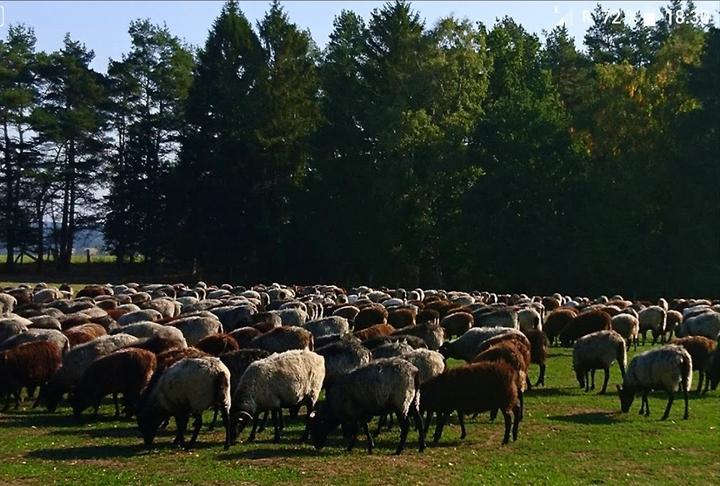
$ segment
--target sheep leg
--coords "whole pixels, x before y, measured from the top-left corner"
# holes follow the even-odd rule
[[[193,427],[193,431],[191,439],[186,449],[192,448],[195,444],[200,430],[202,426],[202,415],[197,413],[194,417]]]
[[[437,444],[439,442],[442,432],[442,430],[451,412],[436,412],[436,426],[433,438],[433,444]]]
[[[423,431],[425,435],[427,435],[429,428],[431,424],[433,412],[429,410],[426,413],[424,425],[424,429]]]
[[[278,409],[278,422],[280,430],[284,430],[284,420],[283,416],[282,409]],[[294,415],[297,416],[297,415],[298,414]]]
[[[309,436],[310,422],[310,416],[313,410],[314,406],[313,400],[309,396],[305,401],[306,408],[305,427],[303,433],[299,442],[303,443],[307,441]]]
[[[256,416],[253,420],[253,426],[250,435],[248,439],[248,442],[252,442],[255,440],[259,422],[257,415]],[[266,411],[266,415],[267,417],[267,413]]]
[[[20,401],[21,393],[21,388],[18,388],[18,389],[14,391],[15,401],[15,410],[19,409],[20,404],[21,400]]]
[[[609,368],[605,366],[604,371],[604,379],[603,386],[600,392],[600,394],[605,394],[606,392],[609,379]]]
[[[585,384],[584,391],[587,392],[590,390],[590,375],[589,371],[586,371],[584,374],[584,380]]]
[[[546,365],[544,364],[539,364],[539,368],[540,372],[539,371],[539,376],[535,384],[535,386],[545,386],[545,377]]]
[[[274,434],[273,443],[280,443],[280,413],[281,413],[279,409],[274,409],[272,412],[272,418],[274,430]]]
[[[592,381],[590,389],[593,390],[595,389],[595,374],[596,370],[594,369],[592,369],[590,373],[591,375],[591,379]]]
[[[177,427],[176,436],[174,440],[173,444],[181,447],[185,447],[185,433],[189,419],[189,415],[182,415],[178,416],[175,416],[175,420]]]
[[[374,437],[378,437],[380,435],[381,431],[382,428],[387,425],[387,414],[381,414],[378,419],[378,423],[376,431],[374,433]]]
[[[373,438],[370,432],[369,427],[367,422],[363,422],[363,429],[367,439],[368,443],[368,453],[372,453],[374,448],[374,443]]]
[[[208,430],[214,430],[214,429],[216,425],[220,407],[216,406],[214,411],[214,415],[212,420],[208,427]]]
[[[684,403],[685,405],[684,412],[684,416],[683,417],[685,421],[689,418],[688,407],[688,392],[687,388],[683,385],[682,384],[683,392]]]
[[[263,432],[265,429],[267,421],[269,415],[269,411],[266,411],[264,414],[258,430],[258,432]]]
[[[461,440],[466,438],[466,431],[464,419],[464,414],[460,412],[458,412],[458,418],[461,429]]]
[[[36,388],[35,384],[27,387],[27,394],[28,398],[34,398],[34,395]]]
[[[521,420],[524,416],[524,392],[521,390],[518,391],[519,403],[519,417]]]
[[[493,422],[494,422],[497,417],[498,412],[498,408],[492,408],[490,412],[490,421]]]
[[[416,407],[410,407],[410,413],[415,423],[415,426],[418,431],[419,437],[419,451],[423,452],[425,448],[425,430],[424,425],[422,421],[422,417],[419,411]]]
[[[643,400],[645,404],[645,415],[647,418],[650,414],[648,397],[649,391],[644,391],[643,394]]]
[[[502,411],[505,425],[505,430],[503,439],[502,444],[505,445],[509,443],[509,441],[512,425],[512,419],[511,414],[504,410]]]
[[[346,449],[347,452],[351,452],[354,447],[355,443],[357,439],[357,429],[356,425],[354,425],[352,431],[350,435],[350,439]]]
[[[231,431],[230,427],[231,427],[229,416],[229,410],[224,407],[221,407],[221,412],[222,422],[225,429],[225,451],[230,447],[232,438],[231,435]]]
[[[115,409],[115,413],[114,418],[116,419],[120,417],[120,412],[118,398],[118,394],[114,392],[112,395]],[[96,412],[97,414],[97,409]]]
[[[669,391],[668,394],[669,396],[666,408],[661,420],[665,420],[668,418],[674,399],[674,393]]]
[[[520,405],[513,408],[513,422],[512,431],[513,441],[517,440],[519,425],[519,423],[522,419],[523,414],[522,405]]]
[[[402,417],[401,415],[400,420],[401,434],[400,441],[394,455],[398,455],[404,450],[409,430],[410,426],[410,419],[406,416]]]
[[[530,390],[532,389],[532,384],[528,375],[526,373],[526,381],[527,389]]]
[[[702,369],[700,369],[699,372],[699,381],[697,391],[698,394],[700,394],[702,389],[702,385],[705,377],[704,378],[704,373]]]

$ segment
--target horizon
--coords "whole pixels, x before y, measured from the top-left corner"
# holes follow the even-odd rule
[[[95,58],[91,65],[97,71],[106,72],[109,59],[118,60],[130,50],[129,24],[131,20],[148,18],[155,24],[166,24],[172,33],[194,47],[203,47],[213,21],[219,14],[224,1],[152,1],[148,2],[126,1],[70,1],[58,2],[0,1],[0,36],[4,37],[10,24],[25,24],[33,28],[37,39],[37,50],[48,52],[59,49],[66,32],[95,52]],[[648,25],[659,17],[661,7],[668,5],[669,1],[555,1],[465,2],[419,1],[411,4],[424,20],[426,27],[431,27],[441,18],[451,15],[492,26],[497,19],[507,15],[544,41],[543,31],[549,31],[557,25],[565,24],[579,49],[584,50],[584,35],[589,25],[588,14],[598,3],[611,12],[622,9],[630,20],[639,11]],[[367,20],[372,11],[387,2],[380,1],[288,1],[281,3],[291,21],[303,29],[308,29],[319,48],[324,47],[333,28],[333,19],[343,10],[352,10]],[[270,1],[239,1],[240,8],[254,26],[269,8]],[[699,17],[711,17],[714,25],[718,27],[718,2],[700,1],[694,3]]]

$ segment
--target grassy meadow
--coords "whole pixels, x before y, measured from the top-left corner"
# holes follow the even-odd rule
[[[262,484],[310,483],[319,484],[603,484],[629,483],[640,484],[705,483],[720,476],[720,400],[716,391],[699,398],[692,394],[689,421],[682,420],[682,400],[676,400],[668,422],[659,421],[666,403],[664,395],[656,394],[650,398],[651,417],[638,416],[639,398],[628,415],[620,413],[615,387],[620,378],[618,368],[612,370],[608,394],[584,393],[577,386],[571,368],[571,349],[552,348],[547,373],[547,387],[527,392],[525,420],[521,424],[518,442],[501,447],[502,420],[491,424],[486,413],[468,423],[468,437],[461,442],[459,426],[454,422],[446,427],[440,445],[430,447],[422,454],[417,451],[417,433],[410,431],[407,450],[398,458],[392,454],[399,436],[397,427],[380,435],[375,452],[368,456],[362,435],[355,450],[347,454],[338,436],[322,451],[297,443],[303,426],[295,421],[286,428],[280,444],[272,444],[272,430],[263,431],[254,444],[239,443],[226,452],[222,449],[222,430],[210,432],[203,428],[196,449],[187,452],[171,446],[174,425],[157,439],[155,449],[144,448],[133,421],[112,419],[113,407],[107,402],[97,422],[89,418],[75,419],[67,407],[54,414],[30,410],[30,401],[24,402],[20,411],[0,415],[0,484],[109,484],[229,483]]]

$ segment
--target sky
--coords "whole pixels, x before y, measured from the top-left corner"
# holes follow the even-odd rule
[[[66,33],[85,44],[97,54],[92,66],[99,71],[105,72],[109,58],[118,59],[130,48],[130,39],[127,32],[130,21],[139,18],[148,18],[156,23],[166,23],[173,34],[196,46],[202,46],[213,21],[220,12],[223,2],[201,1],[0,1],[0,37],[5,37],[9,24],[24,23],[34,28],[38,40],[37,45],[38,50],[51,51],[59,48]],[[417,1],[412,4],[430,28],[439,19],[450,14],[491,25],[499,18],[508,15],[542,38],[542,32],[564,22],[579,45],[589,24],[589,13],[597,2],[593,1],[482,1]],[[291,20],[304,29],[309,29],[316,43],[322,48],[327,43],[334,17],[344,9],[353,10],[367,20],[373,10],[382,6],[384,2],[370,1],[285,1],[283,5]],[[603,8],[612,11],[641,12],[649,25],[659,16],[659,8],[668,1],[602,1]],[[267,11],[270,1],[239,1],[240,8],[254,24]],[[695,1],[698,14],[711,15],[718,26],[720,1]]]

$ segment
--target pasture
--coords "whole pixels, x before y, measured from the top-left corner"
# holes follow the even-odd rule
[[[362,435],[352,453],[346,452],[338,433],[321,452],[306,444],[297,444],[302,428],[300,421],[290,422],[280,444],[273,444],[271,428],[260,434],[255,444],[239,443],[224,452],[221,427],[210,433],[204,425],[196,448],[188,452],[171,446],[174,423],[159,436],[153,449],[144,448],[134,420],[112,420],[112,405],[107,401],[100,411],[100,419],[75,418],[66,406],[51,415],[40,409],[30,410],[31,401],[24,401],[20,411],[0,415],[0,483],[25,484],[104,484],[117,482],[138,484],[209,483],[287,484],[292,483],[337,484],[615,484],[619,483],[650,484],[705,483],[720,476],[720,399],[717,391],[700,397],[691,392],[690,420],[682,420],[682,400],[676,400],[669,421],[659,421],[666,402],[665,394],[650,395],[651,417],[639,417],[639,397],[628,414],[621,414],[615,385],[621,382],[616,364],[612,368],[608,395],[580,391],[572,371],[571,349],[551,347],[545,388],[535,388],[526,394],[526,412],[517,442],[501,448],[502,422],[490,423],[486,413],[468,422],[468,436],[463,442],[455,420],[446,428],[439,445],[428,447],[424,453],[417,452],[417,434],[411,430],[406,451],[400,456],[392,455],[400,429],[381,433],[374,454],[368,455]],[[531,377],[536,378],[537,366],[531,366]],[[209,424],[211,412],[205,413],[205,422]],[[240,440],[247,438],[247,428]]]

